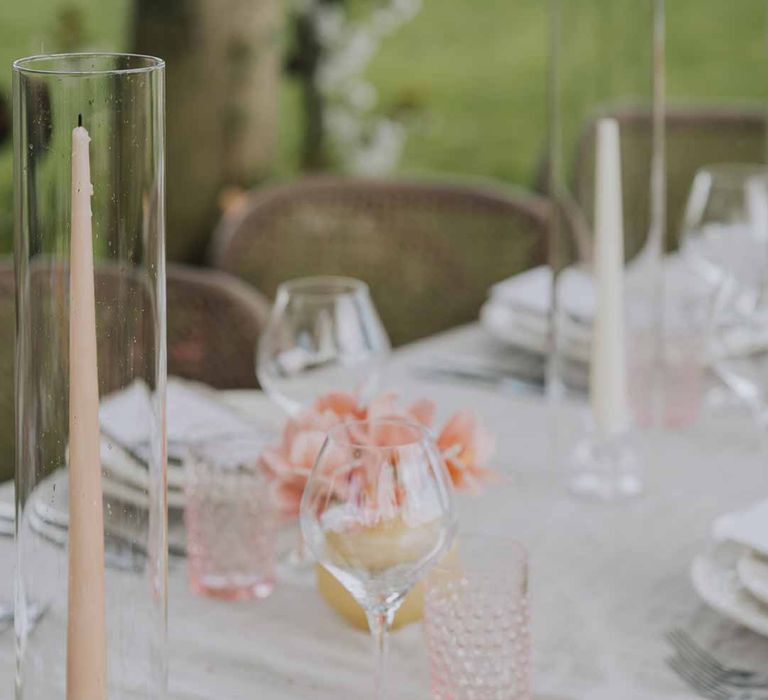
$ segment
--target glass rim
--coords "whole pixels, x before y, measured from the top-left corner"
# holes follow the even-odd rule
[[[745,177],[760,177],[768,179],[768,164],[756,162],[723,162],[702,166],[695,173],[694,180],[702,176],[706,176],[720,183],[732,183],[738,186],[743,184]]]
[[[425,426],[408,419],[395,417],[385,417],[381,418],[348,420],[337,424],[329,429],[327,435],[327,440],[338,446],[349,447],[362,450],[379,451],[389,450],[423,444],[432,440],[431,435]],[[336,434],[349,435],[350,428],[372,425],[388,425],[408,428],[414,431],[415,436],[413,440],[400,441],[395,443],[380,445],[369,445],[355,441],[351,438],[339,439]]]
[[[194,464],[203,464],[210,469],[225,475],[243,474],[248,475],[262,475],[258,464],[262,451],[269,441],[243,436],[225,436],[219,435],[193,441],[186,446],[185,453],[182,463],[185,468]]]
[[[290,295],[300,292],[308,296],[327,297],[350,295],[361,293],[369,294],[369,287],[367,283],[356,278],[339,275],[320,275],[292,279],[281,283],[278,288],[278,295],[285,294]],[[329,289],[332,285],[335,289]]]
[[[16,59],[11,66],[16,73],[34,75],[82,76],[101,75],[118,75],[148,73],[163,69],[166,62],[160,58],[145,54],[113,52],[93,52],[39,54]],[[118,68],[83,70],[63,67],[64,60],[85,60],[90,59],[113,59],[126,58],[144,62],[144,64],[125,68]],[[63,62],[60,68],[53,67],[43,68],[35,67],[37,63],[51,62],[55,67],[57,61]]]
[[[523,571],[527,577],[529,562],[529,553],[527,548],[521,540],[511,535],[489,532],[467,531],[469,532],[459,532],[454,536],[453,546],[461,548],[462,543],[470,543],[505,542],[507,551],[513,550],[521,565]],[[432,571],[445,573],[454,572],[461,568],[459,562],[444,558],[433,565]],[[497,571],[499,567],[495,564],[483,565],[473,564],[467,567],[471,572],[482,573]],[[470,550],[475,549],[470,546]]]

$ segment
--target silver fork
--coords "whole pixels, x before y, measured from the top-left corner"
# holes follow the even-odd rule
[[[717,685],[695,673],[687,664],[683,663],[680,657],[676,656],[667,660],[668,666],[688,685],[701,696],[710,700],[731,700],[731,696],[724,687]]]
[[[768,700],[768,695],[763,692],[751,689],[735,688],[724,683],[715,681],[698,673],[685,663],[680,657],[676,656],[666,661],[672,670],[696,692],[703,697],[712,700]]]
[[[678,653],[681,662],[690,668],[692,672],[701,677],[705,677],[715,684],[753,690],[768,689],[768,678],[765,674],[747,670],[729,667],[722,664],[712,655],[695,642],[689,634],[682,630],[676,629],[667,633],[667,638]]]

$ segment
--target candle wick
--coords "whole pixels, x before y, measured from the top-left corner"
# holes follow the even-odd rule
[[[82,127],[83,119],[82,120],[82,115],[80,112],[78,115],[78,127]]]

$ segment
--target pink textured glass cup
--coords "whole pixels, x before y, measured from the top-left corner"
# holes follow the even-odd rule
[[[250,441],[234,440],[199,445],[191,449],[185,466],[186,478],[185,493],[186,497],[185,520],[187,539],[188,571],[190,588],[195,593],[228,600],[243,600],[268,597],[275,585],[275,557],[276,517],[268,495],[267,485],[256,463],[261,446]]]
[[[637,425],[642,428],[652,427],[658,419],[664,427],[674,428],[689,425],[697,420],[702,403],[704,378],[703,373],[704,350],[707,338],[703,334],[668,333],[664,340],[664,364],[661,374],[663,397],[660,416],[656,417],[654,412],[659,410],[654,401],[654,359],[652,350],[637,339],[629,360],[629,377],[628,388],[630,402]]]
[[[424,626],[429,655],[431,695],[433,700],[530,700],[530,641],[527,587],[527,558],[525,550],[519,543],[509,538],[491,535],[471,535],[458,538],[455,546],[442,563],[433,568],[426,580]]]

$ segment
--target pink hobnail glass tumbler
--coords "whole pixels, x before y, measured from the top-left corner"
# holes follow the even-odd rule
[[[426,579],[424,625],[429,657],[431,694],[432,700],[530,700],[530,641],[527,584],[527,555],[523,546],[510,538],[492,535],[460,536],[454,548],[439,565],[435,566]]]
[[[628,385],[629,399],[636,425],[641,428],[653,427],[680,428],[697,421],[703,398],[704,370],[708,340],[711,288],[701,282],[683,260],[673,259],[667,263],[664,273],[663,332],[660,338],[650,330],[648,319],[644,323],[629,314],[628,367]]]
[[[267,597],[275,586],[275,554],[276,518],[263,475],[257,467],[257,457],[262,446],[249,441],[231,440],[200,444],[190,449],[185,466],[186,479],[185,492],[186,497],[185,518],[187,545],[189,586],[193,592],[226,600],[244,600]]]

